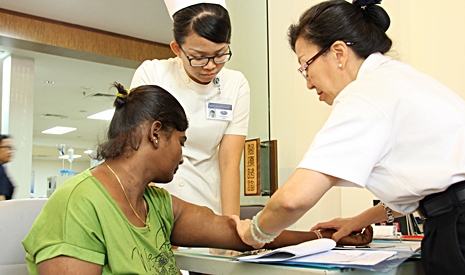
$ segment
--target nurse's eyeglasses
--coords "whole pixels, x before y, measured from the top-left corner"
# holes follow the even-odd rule
[[[307,79],[307,70],[310,64],[314,62],[315,60],[329,49],[333,43],[332,42],[329,46],[325,47],[316,54],[305,63],[301,65],[301,66],[298,70],[299,73],[306,79]],[[349,46],[353,45],[355,43],[350,42],[346,42],[344,41],[345,44]]]
[[[232,55],[232,53],[229,46],[228,47],[229,52],[228,53],[220,54],[214,56],[208,57],[196,57],[190,58],[185,52],[182,48],[181,46],[179,47],[189,61],[190,65],[194,67],[202,67],[207,65],[210,61],[211,59],[217,65],[222,64],[227,62],[231,59]]]

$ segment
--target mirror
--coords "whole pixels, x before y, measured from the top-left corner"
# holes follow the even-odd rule
[[[59,174],[61,169],[72,169],[78,173],[91,166],[91,160],[85,151],[90,149],[94,149],[98,141],[108,125],[108,121],[86,119],[87,116],[112,108],[115,91],[110,89],[111,82],[117,81],[128,87],[135,69],[58,56],[36,52],[0,46],[0,50],[4,52],[0,57],[11,54],[14,58],[30,58],[34,60],[34,100],[33,123],[32,172],[34,170],[34,195],[40,197],[45,196],[48,177]],[[42,131],[57,126],[74,127],[78,130],[62,135],[43,134]],[[62,154],[66,157],[70,148],[74,149],[74,158],[71,163],[68,159],[58,159]],[[15,155],[11,163],[22,162]],[[16,145],[21,140],[13,135],[13,140]],[[64,147],[61,152],[60,146]]]
[[[234,53],[234,57],[227,64],[228,68],[234,69],[242,72],[249,82],[251,99],[250,106],[250,114],[249,127],[247,139],[253,139],[258,138],[263,142],[270,141],[269,122],[269,85],[268,76],[269,72],[268,59],[268,40],[267,17],[267,0],[227,0],[226,3],[230,14],[233,33],[232,34],[231,48]],[[270,195],[260,196],[244,196],[243,172],[244,165],[242,162],[241,167],[241,205],[258,204],[265,204]],[[268,166],[269,158],[263,157],[267,155],[262,153],[261,165],[264,172]],[[261,177],[261,182],[262,186],[269,185],[269,177]],[[267,152],[270,148],[266,146],[261,150]]]

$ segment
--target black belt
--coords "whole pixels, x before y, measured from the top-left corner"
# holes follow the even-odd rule
[[[419,206],[418,211],[421,216],[425,218],[430,218],[438,216],[447,213],[451,212],[455,207],[459,207],[461,204],[465,203],[465,181],[461,181],[450,186],[449,188],[442,192],[429,195],[422,199]]]

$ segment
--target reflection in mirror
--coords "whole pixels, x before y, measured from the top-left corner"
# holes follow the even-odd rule
[[[126,86],[130,84],[134,69],[35,52],[0,46],[1,60],[10,55],[16,58],[31,58],[34,63],[34,90],[33,133],[32,164],[34,187],[34,197],[45,197],[48,186],[48,177],[60,174],[60,170],[65,169],[80,172],[87,168],[91,165],[91,160],[85,151],[95,149],[98,140],[108,125],[108,121],[103,120],[87,119],[87,117],[99,112],[111,109],[114,99],[115,91],[109,89],[112,82],[117,81]],[[42,131],[56,126],[73,127],[77,130],[61,135],[43,134]],[[62,155],[67,158],[69,151],[74,151],[72,162],[67,159],[58,159]],[[21,159],[13,158],[12,163],[21,162]],[[20,138],[13,137],[15,142],[21,142]]]
[[[43,49],[14,48],[10,42],[5,43],[4,37],[0,36],[0,46],[4,53],[0,55],[1,60],[9,55],[34,59],[34,88],[33,143],[32,178],[35,184],[34,192],[36,197],[46,196],[47,178],[51,175],[57,175],[62,168],[69,169],[71,164],[76,173],[90,167],[90,158],[82,151],[95,148],[99,134],[106,129],[108,122],[86,120],[87,115],[110,108],[114,99],[114,92],[108,89],[112,81],[118,81],[128,87],[134,71],[138,64],[123,65],[127,67],[114,66],[121,62],[121,58],[114,60],[110,57],[102,55],[98,63],[83,60],[92,60],[96,56],[89,57],[86,52],[56,47],[44,53]],[[227,65],[232,69],[241,71],[249,81],[251,92],[251,106],[248,138],[259,138],[265,142],[269,140],[268,63],[266,0],[249,1],[245,0],[227,0],[227,5],[230,12],[233,26],[232,47],[235,56]],[[60,136],[43,135],[41,131],[59,124],[66,126],[76,125],[77,130]],[[83,156],[70,163],[66,160],[58,160],[60,145],[65,145],[65,155],[71,146],[74,150],[74,154]],[[259,196],[244,198],[242,195],[241,204],[262,204],[267,201],[267,196]],[[10,165],[17,165],[19,173],[24,173],[19,164],[29,160],[21,159],[18,154]],[[142,50],[138,48],[133,50],[153,54],[153,58],[158,58],[152,50]],[[15,39],[15,46],[29,42]],[[63,50],[67,57],[60,57],[50,53],[56,53],[63,56]],[[28,194],[15,197],[28,197]]]
[[[259,138],[262,143],[270,140],[269,129],[269,115],[268,104],[269,100],[268,63],[268,43],[267,20],[267,0],[227,0],[226,3],[230,14],[233,33],[232,34],[231,48],[234,53],[234,57],[227,63],[227,67],[233,69],[240,71],[244,74],[249,83],[251,92],[250,113],[249,129],[247,139],[252,139]],[[244,163],[241,166],[242,173],[241,178],[241,205],[256,204],[265,204],[269,197],[265,192],[265,196],[244,196],[244,177],[243,172]],[[269,167],[269,159],[261,159],[263,168]],[[263,178],[263,185],[269,186],[266,181],[271,177]],[[269,151],[269,147],[261,149]]]

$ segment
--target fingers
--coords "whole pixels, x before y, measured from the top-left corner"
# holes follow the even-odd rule
[[[236,215],[231,215],[229,218],[235,222],[235,223],[237,227],[238,223],[240,223],[240,218]]]
[[[232,215],[231,214],[230,219],[234,221],[236,225],[236,229],[239,236],[244,243],[251,246],[255,249],[259,249],[263,247],[265,245],[262,243],[260,243],[256,241],[250,236],[249,231],[251,220],[249,219],[242,220],[236,215]]]
[[[309,230],[312,231],[323,229],[334,228],[334,227],[330,225],[330,222],[322,222],[320,223],[319,223],[314,226]]]
[[[337,243],[343,238],[347,236],[347,235],[342,233],[338,231],[336,232],[332,235],[332,239]]]
[[[341,228],[341,230],[334,234],[333,235],[333,239],[339,243],[337,244],[348,245],[364,245],[370,243],[372,240],[373,234],[373,230],[371,226],[372,225],[369,225],[361,230],[354,232],[344,233]]]
[[[243,220],[242,220],[236,215],[232,215],[231,214],[230,219],[235,223],[237,232],[240,237],[244,242],[245,240],[245,231],[246,231],[248,227],[248,223],[251,221],[249,219]]]
[[[373,229],[371,225],[367,225],[369,226],[365,227],[363,232],[362,233],[363,236],[367,242],[368,243],[372,242],[373,236]]]
[[[322,229],[339,229],[344,223],[343,219],[339,218],[338,218],[325,222],[321,222],[312,227],[310,231],[312,231]]]

